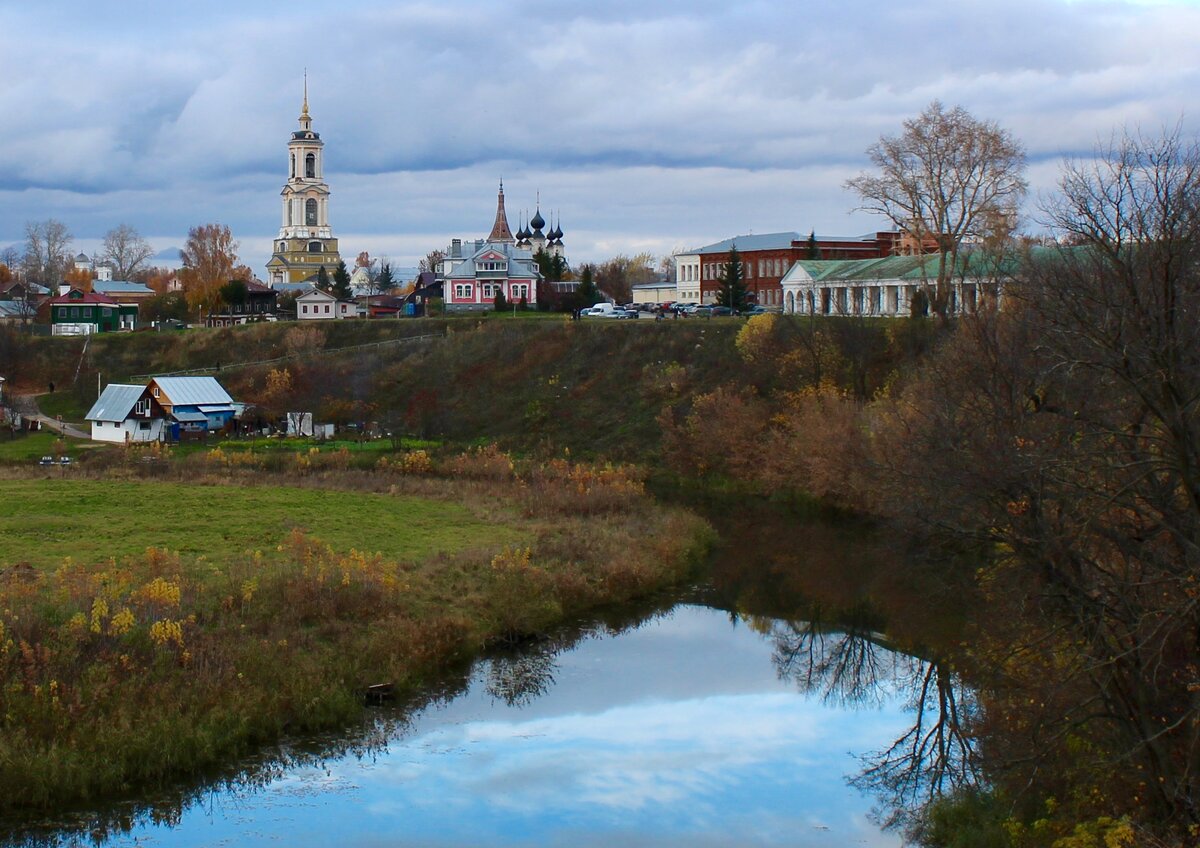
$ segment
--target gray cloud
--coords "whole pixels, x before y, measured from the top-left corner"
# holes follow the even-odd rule
[[[854,201],[840,185],[863,167],[865,146],[937,98],[998,121],[1024,141],[1035,165],[1087,150],[1125,123],[1154,129],[1178,120],[1200,80],[1194,45],[1200,30],[1200,9],[1189,3],[934,2],[885,6],[866,0],[805,4],[511,2],[454,4],[354,2],[289,4],[205,3],[205,15],[142,0],[97,10],[93,4],[63,3],[0,9],[0,112],[7,120],[0,142],[0,243],[20,241],[23,221],[58,216],[85,240],[124,220],[166,244],[179,244],[189,226],[213,220],[228,223],[242,240],[244,257],[260,269],[277,223],[285,144],[300,108],[300,75],[307,65],[315,127],[327,142],[326,174],[333,191],[333,224],[350,256],[369,243],[406,265],[453,236],[481,235],[490,227],[495,181],[505,176],[511,210],[532,205],[538,188],[550,208],[561,208],[570,258],[577,261],[645,248],[660,252],[746,231],[800,230],[854,235],[880,224],[853,214]],[[1037,167],[1034,188],[1049,188],[1055,170]]]

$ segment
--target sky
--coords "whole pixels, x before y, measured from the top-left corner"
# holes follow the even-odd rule
[[[298,123],[306,69],[313,127],[324,139],[331,225],[346,259],[364,250],[406,267],[455,238],[480,238],[490,231],[501,177],[513,230],[536,208],[560,223],[571,264],[645,252],[658,256],[743,234],[787,231],[854,236],[888,226],[862,211],[843,183],[868,168],[865,149],[937,99],[998,123],[1025,144],[1031,190],[1024,228],[1036,231],[1038,199],[1053,191],[1063,157],[1083,157],[1122,129],[1198,131],[1190,106],[1200,86],[1200,1],[927,0],[887,4],[872,0],[674,2],[550,0],[459,2],[207,0],[199,5],[145,0],[0,0],[0,249],[23,243],[25,222],[56,218],[68,224],[76,249],[92,253],[115,225],[130,223],[160,251],[181,247],[191,226],[214,222],[229,225],[240,244],[239,256],[261,276],[280,222],[280,190],[286,178],[286,141]]]

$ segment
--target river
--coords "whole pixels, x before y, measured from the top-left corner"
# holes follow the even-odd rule
[[[860,602],[828,619],[829,604],[782,596],[779,584],[829,555],[843,581],[859,567],[874,574],[878,564],[847,565],[843,533],[813,526],[819,548],[764,542],[752,556],[740,544],[726,544],[703,581],[641,607],[565,628],[540,643],[482,658],[411,703],[374,709],[368,722],[343,734],[294,742],[232,769],[222,780],[99,815],[87,813],[43,827],[33,843],[79,842],[108,846],[328,845],[447,846],[641,846],[897,846],[901,838],[880,828],[870,815],[877,799],[847,782],[864,769],[864,756],[887,748],[915,724],[909,705],[926,663],[892,649]],[[770,598],[772,611],[760,609],[754,598]],[[780,616],[783,607],[806,613]]]

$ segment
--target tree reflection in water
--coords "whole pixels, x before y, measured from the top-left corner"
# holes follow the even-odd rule
[[[510,707],[520,707],[525,706],[548,691],[555,683],[556,656],[568,647],[552,643],[543,643],[519,653],[491,657],[486,670],[486,689],[489,695]]]
[[[836,623],[823,624],[820,606],[814,605],[808,620],[769,620],[768,635],[774,644],[773,661],[780,678],[794,682],[801,691],[847,707],[855,704],[878,705],[892,693],[907,694],[907,704],[913,715],[913,724],[889,746],[861,757],[864,769],[849,782],[880,799],[875,815],[885,828],[910,827],[918,810],[934,798],[978,781],[977,758],[970,728],[979,710],[974,693],[940,656],[928,659],[902,652],[881,633],[860,625],[873,619],[861,609],[843,614]]]
[[[927,801],[978,781],[978,759],[971,733],[980,711],[973,692],[953,669],[952,658],[964,636],[963,617],[972,590],[969,582],[949,579],[945,568],[924,566],[926,550],[906,550],[891,536],[875,533],[870,525],[848,521],[829,521],[768,508],[730,509],[725,503],[700,506],[723,539],[712,561],[712,604],[736,611],[736,616],[773,642],[773,661],[780,678],[793,682],[800,690],[841,706],[876,706],[893,695],[906,698],[913,724],[889,746],[861,757],[862,771],[848,779],[852,785],[878,798],[876,817],[887,828],[910,828]]]

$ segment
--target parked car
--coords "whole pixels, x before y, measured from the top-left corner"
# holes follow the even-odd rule
[[[635,306],[624,309],[625,317],[631,319],[637,319],[640,314],[640,310]]]
[[[70,465],[72,461],[69,456],[58,456],[58,464],[64,466]]]
[[[782,310],[777,307],[768,307],[760,305],[756,305],[740,313],[745,316],[751,316],[772,313],[778,313]]]
[[[55,461],[53,456],[45,455],[47,456],[42,456],[38,463],[40,465],[45,466],[54,465]]]
[[[729,307],[720,305],[714,305],[709,307],[711,315],[715,317],[721,317],[730,316],[736,314],[734,310]]]

